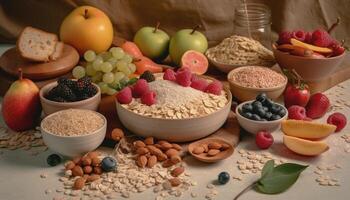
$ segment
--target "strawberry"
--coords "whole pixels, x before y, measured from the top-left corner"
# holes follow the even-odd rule
[[[296,105],[304,107],[306,106],[309,100],[310,96],[310,92],[308,89],[308,85],[305,84],[302,80],[300,76],[294,71],[293,70],[291,74],[289,71],[285,71],[289,77],[289,78],[292,83],[288,85],[285,91],[284,92],[284,103],[286,108],[288,108],[293,105]]]
[[[310,97],[310,99],[306,107],[306,116],[312,119],[320,118],[321,117],[326,113],[330,106],[330,102],[328,98],[328,97],[321,93],[316,93]]]

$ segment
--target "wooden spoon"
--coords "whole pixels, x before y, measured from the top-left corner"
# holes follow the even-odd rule
[[[203,162],[207,162],[210,163],[219,161],[227,158],[233,154],[234,150],[234,146],[231,144],[222,139],[218,138],[204,138],[206,139],[199,140],[195,142],[189,144],[188,149],[189,153],[194,157],[199,160]],[[216,143],[224,144],[228,145],[228,149],[224,150],[213,156],[208,156],[207,153],[197,154],[193,153],[193,150],[197,147],[203,145],[207,145],[214,142],[218,142]]]

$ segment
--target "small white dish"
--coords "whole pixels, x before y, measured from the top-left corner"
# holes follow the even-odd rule
[[[94,150],[101,145],[105,137],[107,128],[107,121],[105,117],[101,114],[97,112],[94,112],[103,118],[104,124],[97,130],[91,133],[86,135],[72,136],[62,136],[56,135],[44,129],[41,122],[41,131],[44,143],[53,151],[66,156],[70,157],[79,156],[87,152]],[[48,117],[59,113],[60,111],[54,113],[47,116]]]
[[[249,103],[255,101],[253,100],[251,101],[246,101],[240,104],[236,107],[235,113],[240,126],[245,130],[250,133],[256,134],[258,132],[264,130],[270,132],[272,132],[280,128],[281,123],[282,121],[287,119],[288,115],[288,111],[283,105],[276,103],[277,104],[285,109],[286,113],[283,117],[277,120],[271,121],[257,121],[246,118],[239,113],[239,111],[242,107],[244,104]]]

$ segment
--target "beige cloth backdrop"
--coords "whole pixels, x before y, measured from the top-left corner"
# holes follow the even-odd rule
[[[186,28],[190,28],[197,24],[202,25],[202,30],[207,36],[211,44],[219,42],[225,37],[231,35],[233,32],[234,9],[242,1],[238,0],[0,0],[0,43],[10,42],[15,42],[16,38],[23,27],[30,25],[36,27],[52,32],[58,32],[60,24],[64,17],[74,8],[81,5],[91,5],[102,9],[111,19],[114,25],[115,33],[119,36],[130,39],[139,28],[146,25],[154,25],[157,21],[161,21],[161,27],[171,35],[178,29]],[[266,0],[262,1],[271,8],[272,14],[272,29],[275,33],[285,29],[297,29],[302,28],[306,30],[311,30],[320,27],[327,27],[335,21],[338,16],[342,19],[341,25],[334,31],[333,35],[339,40],[346,39],[348,47],[350,44],[350,17],[349,13],[350,7],[350,0]]]

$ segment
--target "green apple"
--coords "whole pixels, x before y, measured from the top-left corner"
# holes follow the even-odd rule
[[[156,27],[144,27],[137,31],[137,32],[134,37],[134,43],[139,47],[141,51],[145,56],[155,60],[163,60],[168,54],[170,36],[165,32],[159,29],[159,22]]]
[[[205,36],[205,35],[198,31],[195,30],[199,27],[198,26],[193,29],[183,29],[175,33],[175,35],[171,38],[169,48],[170,58],[171,56],[172,61],[178,65],[180,64],[181,58],[184,53],[189,50],[194,50],[203,53],[207,50],[208,46],[208,42],[206,37]]]

